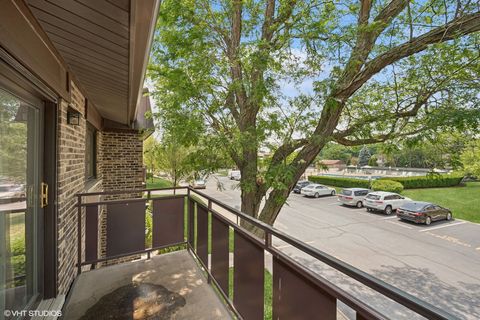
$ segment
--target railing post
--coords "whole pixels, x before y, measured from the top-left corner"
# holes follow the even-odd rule
[[[77,198],[77,275],[81,274],[82,262],[82,244],[81,223],[82,225],[81,216],[81,212],[82,208],[81,205],[82,199],[81,195],[78,195]]]
[[[190,245],[192,238],[191,240],[190,234],[191,236],[191,231],[190,229],[192,228],[193,224],[190,220],[191,218],[191,214],[190,209],[191,211],[190,200],[191,195],[190,192],[190,188],[187,188],[187,217],[185,222],[187,226],[187,251],[190,251]]]
[[[265,249],[267,249],[267,251],[270,247],[271,249],[272,241],[272,237],[271,233],[268,232],[268,230],[265,230]]]
[[[211,260],[211,252],[210,254],[210,259],[207,259],[206,263],[207,273],[207,283],[211,283],[211,274],[209,270],[209,264],[208,260],[212,261]],[[207,218],[211,213],[212,207],[212,203],[211,199],[208,199],[208,212]],[[210,228],[209,227],[210,231],[210,235],[209,233],[210,239],[210,243],[214,242],[213,241],[212,229]],[[207,248],[208,246],[209,240],[207,236]],[[207,219],[207,226],[208,224],[208,217]]]

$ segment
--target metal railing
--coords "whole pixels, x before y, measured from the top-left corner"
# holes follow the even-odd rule
[[[85,240],[78,236],[78,273],[82,272],[82,266],[91,265],[94,269],[98,263],[134,255],[147,254],[149,258],[152,251],[178,246],[186,247],[206,273],[207,278],[235,315],[242,319],[262,319],[264,315],[265,253],[272,253],[273,289],[271,307],[274,319],[303,318],[337,319],[337,300],[341,301],[356,311],[356,319],[388,319],[373,308],[287,255],[272,244],[272,239],[279,239],[302,252],[344,274],[427,319],[457,319],[448,313],[354,267],[240,211],[190,187],[172,188],[144,189],[127,191],[101,192],[78,194],[78,230],[82,230],[82,224],[85,223]],[[106,257],[98,257],[99,215],[101,210],[106,211]],[[147,206],[152,213],[152,237],[150,246],[146,246],[145,221]],[[94,202],[84,202],[81,198],[89,196],[113,197],[123,195],[138,195],[130,199],[112,200],[104,199]],[[258,238],[242,226],[242,221],[261,230],[264,235],[263,239]],[[174,191],[171,195],[155,195],[156,192]],[[82,208],[85,208],[85,221],[82,220]],[[229,257],[233,252],[233,263]],[[82,259],[83,249],[86,256]],[[230,245],[233,240],[233,251]],[[229,292],[233,286],[233,294]]]

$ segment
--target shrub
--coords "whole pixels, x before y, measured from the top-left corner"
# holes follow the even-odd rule
[[[370,188],[370,182],[369,180],[349,178],[338,177],[326,176],[308,176],[308,180],[315,183],[325,184],[325,185],[341,187],[350,188],[356,187],[361,188]]]
[[[21,236],[22,237],[17,237],[12,240],[11,247],[11,254],[12,256],[16,256],[25,255],[25,237]]]
[[[385,191],[390,192],[401,193],[404,189],[403,185],[399,182],[390,180],[386,180],[380,179],[382,180],[376,180],[372,182],[372,189],[376,191]]]
[[[372,184],[377,181],[394,181],[400,183],[403,187],[403,189],[430,188],[441,187],[450,187],[459,185],[462,181],[464,177],[463,174],[456,173],[451,175],[441,174],[431,174],[426,176],[408,177],[385,177],[378,180],[372,180]],[[307,179],[313,182],[332,186],[348,188],[358,187],[359,188],[370,188],[370,181],[365,179],[346,178],[342,177],[324,176],[311,176]]]
[[[381,180],[387,180],[396,181],[402,184],[405,189],[428,188],[443,187],[450,187],[459,185],[462,181],[464,177],[463,174],[459,174],[443,175],[439,174],[437,175],[432,175],[413,177],[393,177],[381,178]]]

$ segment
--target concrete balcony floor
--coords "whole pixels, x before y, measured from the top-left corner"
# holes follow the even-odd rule
[[[113,265],[82,273],[76,280],[70,296],[64,309],[64,319],[74,320],[81,319],[232,319],[231,315],[212,288],[207,282],[206,278],[190,254],[185,250],[152,257],[148,260],[140,260]]]

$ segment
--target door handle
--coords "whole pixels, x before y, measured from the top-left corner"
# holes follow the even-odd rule
[[[47,184],[43,182],[41,184],[41,208],[43,208],[47,206],[48,204],[48,184]]]

